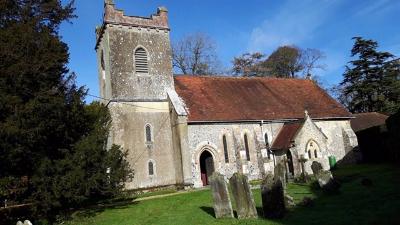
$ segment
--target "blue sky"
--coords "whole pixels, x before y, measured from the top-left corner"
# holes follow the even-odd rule
[[[336,84],[341,81],[345,65],[350,59],[350,52],[353,42],[350,37],[360,36],[378,41],[381,50],[388,51],[400,57],[400,0],[248,0],[244,1],[236,0],[125,0],[114,0],[118,9],[123,9],[127,15],[148,16],[156,12],[157,6],[166,6],[169,11],[169,21],[171,29],[171,41],[177,40],[186,35],[197,32],[202,32],[207,34],[216,42],[218,55],[224,67],[230,68],[233,57],[243,53],[259,51],[268,54],[281,45],[296,45],[302,48],[315,48],[325,52],[326,58],[323,62],[327,66],[325,71],[316,71],[326,85]],[[93,95],[99,95],[98,86],[95,51],[95,26],[102,24],[103,6],[103,0],[76,0],[76,14],[78,18],[72,20],[72,24],[66,22],[61,26],[60,33],[70,49],[70,70],[77,73],[77,81],[79,85],[85,85]],[[93,101],[88,96],[87,101]]]

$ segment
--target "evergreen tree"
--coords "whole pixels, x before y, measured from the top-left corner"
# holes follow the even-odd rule
[[[392,113],[396,111],[400,105],[400,78],[399,72],[400,65],[398,60],[394,60],[394,56],[387,52],[381,52],[377,51],[378,45],[376,41],[364,39],[360,37],[354,37],[355,43],[351,51],[351,56],[357,58],[349,62],[350,65],[346,66],[346,70],[344,74],[344,78],[340,85],[339,89],[341,93],[339,97],[340,101],[347,107],[349,111],[354,113],[361,112],[374,112],[372,111]]]
[[[126,154],[118,145],[112,145],[110,149],[107,149],[107,141],[111,119],[109,112],[107,107],[97,102],[95,102],[85,107],[85,114],[84,118],[88,121],[87,131],[66,155],[66,157],[55,160],[46,159],[42,161],[40,167],[33,177],[34,195],[34,199],[41,203],[38,207],[39,213],[45,213],[50,216],[57,215],[58,211],[63,209],[74,208],[106,198],[114,197],[122,191],[124,182],[133,177],[133,173],[126,159]]]
[[[18,181],[27,180],[28,186],[20,196],[15,197],[15,202],[22,199],[31,201],[39,214],[54,217],[60,210],[81,205],[95,199],[111,197],[119,193],[122,189],[123,182],[133,175],[126,160],[126,155],[119,146],[113,146],[107,151],[107,141],[110,118],[106,107],[97,102],[85,107],[86,88],[76,86],[74,73],[69,73],[67,66],[69,57],[67,45],[61,41],[58,31],[60,23],[73,18],[73,0],[63,5],[60,0],[5,0],[0,3],[0,167],[0,197],[11,198],[6,192],[13,180],[12,188],[20,189]]]

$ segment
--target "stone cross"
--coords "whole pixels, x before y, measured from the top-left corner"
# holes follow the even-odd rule
[[[263,213],[264,217],[273,219],[274,218],[282,218],[284,215],[286,210],[285,205],[285,199],[283,183],[279,176],[275,178],[270,174],[268,174],[261,184],[261,189],[262,205]]]
[[[228,190],[227,185],[225,181],[224,176],[217,172],[214,172],[212,176],[210,178],[210,185],[214,202],[214,205],[213,205],[216,219],[217,218],[233,218],[233,212],[231,203]]]
[[[246,176],[240,173],[234,173],[232,177],[231,177],[229,181],[236,204],[236,208],[238,217],[239,219],[244,218],[257,218],[257,213],[252,193]]]

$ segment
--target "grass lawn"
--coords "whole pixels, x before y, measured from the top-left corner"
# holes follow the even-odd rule
[[[309,207],[298,207],[291,208],[283,220],[254,219],[250,220],[226,219],[215,219],[213,210],[210,190],[203,190],[155,199],[126,203],[108,207],[88,209],[74,213],[71,220],[62,224],[85,225],[93,224],[100,225],[131,225],[138,224],[142,225],[159,224],[249,224],[308,224],[341,225],[358,224],[362,225],[371,224],[381,225],[392,224],[400,224],[400,168],[387,165],[359,165],[344,167],[334,171],[335,177],[342,181],[341,194],[333,195],[327,195],[322,193],[312,185],[289,184],[287,191],[294,199],[296,203],[306,196],[315,198],[314,205]],[[261,216],[261,201],[260,190],[252,190],[259,213]],[[364,178],[369,178],[372,182],[372,186],[363,186],[360,181]]]

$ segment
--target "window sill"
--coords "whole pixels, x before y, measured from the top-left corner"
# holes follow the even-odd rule
[[[136,73],[138,72],[134,73],[139,77],[150,77],[150,74],[148,73]]]

